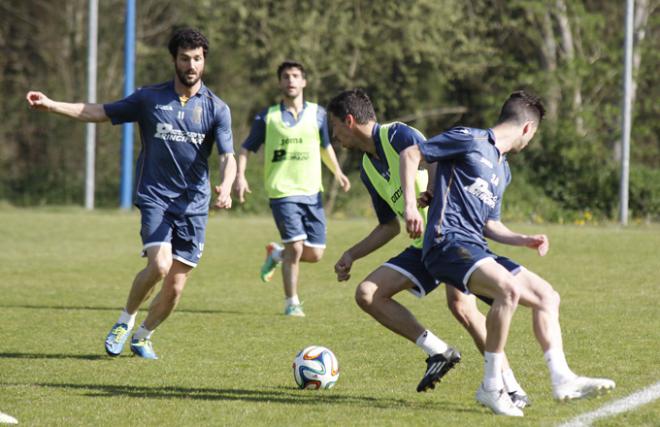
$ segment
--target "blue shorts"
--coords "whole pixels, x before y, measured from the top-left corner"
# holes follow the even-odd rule
[[[206,225],[208,216],[206,214],[198,215],[173,214],[158,207],[149,207],[141,206],[141,234],[143,245],[143,256],[146,256],[146,248],[166,244],[171,244],[173,258],[194,268],[201,258],[204,246]]]
[[[320,197],[316,204],[308,204],[293,202],[270,202],[270,206],[283,243],[289,243],[303,240],[306,246],[325,248],[326,244],[326,224],[325,215]]]
[[[424,264],[429,272],[435,279],[455,287],[467,294],[471,293],[467,286],[471,275],[480,265],[493,259],[513,274],[517,274],[522,269],[520,265],[509,259],[492,253],[487,246],[471,242],[453,239],[443,241],[431,248],[424,258]]]
[[[408,278],[415,286],[408,290],[418,298],[425,296],[434,290],[439,286],[440,282],[434,279],[426,269],[422,261],[422,250],[414,247],[410,246],[398,255],[388,260],[383,265],[396,271]]]

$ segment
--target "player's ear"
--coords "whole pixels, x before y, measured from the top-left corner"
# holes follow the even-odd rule
[[[347,114],[344,121],[346,125],[349,129],[353,127],[355,124],[356,123],[355,118],[351,113]]]
[[[533,128],[533,122],[529,121],[528,121],[526,122],[525,122],[522,129],[522,133],[523,135],[527,135]]]

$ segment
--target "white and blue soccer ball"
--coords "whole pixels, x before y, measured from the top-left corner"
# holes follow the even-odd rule
[[[337,381],[339,376],[339,367],[337,359],[333,352],[327,348],[322,346],[308,346],[299,352],[296,356],[293,362],[293,368],[294,378],[299,388],[304,389],[329,389],[333,387]]]

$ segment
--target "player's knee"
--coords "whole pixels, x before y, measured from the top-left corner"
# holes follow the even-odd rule
[[[172,265],[171,259],[157,259],[149,264],[149,269],[151,274],[155,277],[159,279],[163,279],[169,272]]]
[[[519,288],[516,284],[514,280],[508,280],[501,283],[500,286],[500,298],[501,302],[509,306],[516,307],[520,298],[520,293]]]
[[[356,289],[355,298],[356,302],[362,309],[366,311],[373,303],[374,299],[374,295],[376,291],[377,287],[373,283],[369,282],[361,282]]]
[[[558,312],[559,310],[560,303],[561,298],[558,292],[551,287],[542,295],[542,305],[547,309]]]
[[[324,249],[322,248],[318,248],[306,247],[304,259],[306,262],[313,263],[319,262],[322,258],[324,253]]]
[[[292,245],[287,245],[284,250],[282,256],[283,260],[287,261],[291,263],[295,263],[299,262],[302,256],[303,252],[303,245],[294,244]]]

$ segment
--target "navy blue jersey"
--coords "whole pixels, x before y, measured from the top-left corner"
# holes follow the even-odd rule
[[[438,162],[436,175],[434,195],[430,209],[427,227],[425,232],[424,253],[447,236],[477,243],[481,245],[486,244],[483,232],[487,220],[499,220],[502,196],[511,179],[510,170],[506,159],[495,146],[495,140],[492,131],[465,127],[457,127],[434,137],[419,145],[420,150],[427,162]]]
[[[417,130],[402,123],[397,123],[388,128],[388,136],[390,143],[396,152],[399,153],[411,145],[419,144],[424,141],[424,136]],[[392,210],[388,203],[381,197],[373,186],[361,165],[360,178],[367,189],[371,197],[372,203],[380,224],[384,224],[390,222],[397,217],[396,213]],[[369,159],[380,174],[384,177],[389,180],[390,173],[380,138],[380,125],[376,124],[372,130],[372,138],[374,142],[378,158],[366,153]]]
[[[228,106],[205,86],[201,86],[200,90],[183,105],[174,89],[174,81],[143,87],[124,99],[104,105],[105,112],[114,124],[138,122],[142,146],[136,165],[136,203],[138,207],[155,205],[172,212],[191,214],[203,214],[208,212],[210,197],[210,185],[208,167],[208,158],[215,142],[220,153],[233,153],[233,142],[230,111]]]

